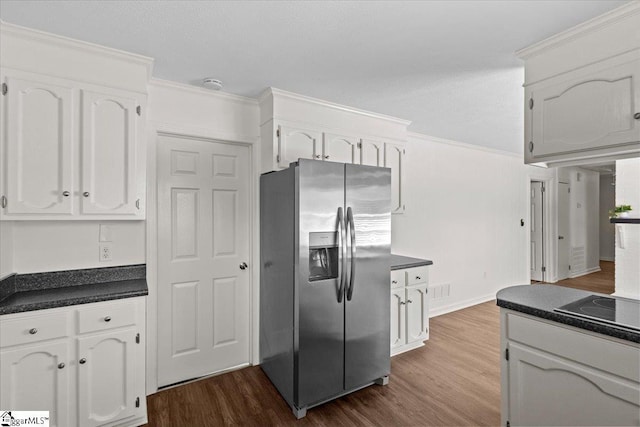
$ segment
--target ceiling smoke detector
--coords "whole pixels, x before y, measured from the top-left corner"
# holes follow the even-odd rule
[[[222,83],[220,80],[212,78],[205,78],[203,81],[202,85],[206,88],[211,90],[215,90],[217,91],[222,89]]]

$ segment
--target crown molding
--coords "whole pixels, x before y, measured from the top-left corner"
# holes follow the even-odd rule
[[[410,121],[382,114],[359,109],[303,95],[298,94],[275,88],[269,86],[258,98],[258,102],[262,103],[271,96],[274,98],[286,98],[333,109],[370,117],[376,119],[383,120],[399,124],[405,126],[409,126],[412,122]]]
[[[408,132],[407,137],[429,142],[433,142],[451,146],[455,146],[460,148],[464,148],[491,153],[494,154],[523,159],[523,155],[519,153],[516,153],[504,150],[496,149],[478,145],[461,142],[414,132]]]
[[[213,91],[192,85],[166,80],[156,78],[152,78],[149,83],[152,86],[156,86],[164,88],[173,89],[188,92],[193,94],[212,97],[247,105],[256,106],[258,105],[258,100],[256,99],[230,93],[217,91]]]
[[[11,36],[22,39],[39,42],[76,50],[96,55],[115,59],[132,63],[136,63],[146,68],[147,80],[151,79],[153,67],[154,59],[149,57],[91,43],[21,26],[0,20],[0,33],[2,37]]]
[[[637,14],[640,14],[640,1],[635,0],[568,29],[515,52],[516,56],[524,60],[538,55],[548,50],[567,43],[586,34],[597,31],[604,27],[608,26]]]

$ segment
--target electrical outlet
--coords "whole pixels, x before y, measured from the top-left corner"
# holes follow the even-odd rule
[[[112,245],[109,243],[103,243],[99,245],[99,261],[103,262],[108,261],[112,261]]]

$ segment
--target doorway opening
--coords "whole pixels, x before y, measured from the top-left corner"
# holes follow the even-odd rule
[[[544,221],[545,205],[544,201],[545,183],[541,181],[531,181],[530,208],[530,271],[532,283],[540,282],[544,282],[546,273],[544,243]]]

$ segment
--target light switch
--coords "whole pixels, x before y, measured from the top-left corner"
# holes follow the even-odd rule
[[[111,225],[101,224],[99,226],[99,242],[111,242],[112,240],[112,234]]]

